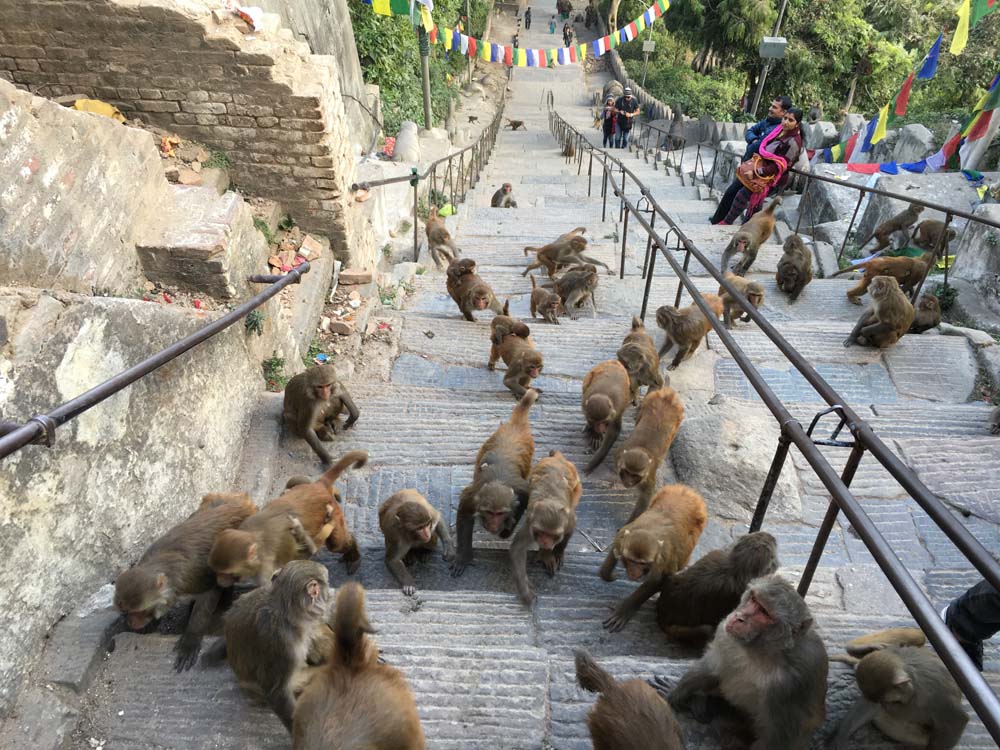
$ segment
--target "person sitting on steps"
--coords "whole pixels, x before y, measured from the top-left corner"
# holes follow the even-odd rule
[[[1000,595],[988,581],[982,580],[955,599],[941,611],[942,618],[979,671],[983,671],[984,646],[983,641],[990,638],[1000,630]]]

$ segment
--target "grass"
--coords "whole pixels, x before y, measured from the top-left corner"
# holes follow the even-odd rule
[[[253,220],[253,224],[258,231],[262,233],[269,245],[273,244],[276,241],[273,233],[265,220],[259,217],[255,217]]]
[[[204,168],[217,169],[228,169],[232,167],[232,160],[224,151],[213,151],[209,159],[202,165]]]
[[[304,364],[308,367],[315,364],[315,358],[320,354],[324,354],[326,353],[321,343],[317,339],[313,339],[310,343],[307,352],[304,354],[302,359]]]
[[[395,287],[379,287],[379,293],[378,291],[380,302],[385,306],[392,306],[396,300],[397,290]]]
[[[942,284],[935,288],[934,293],[937,297],[942,311],[946,311],[952,308],[958,297],[958,292],[956,288],[952,286],[945,288]]]
[[[254,333],[262,337],[264,330],[264,324],[265,316],[261,310],[255,309],[248,313],[245,318],[245,327],[247,334]]]
[[[263,360],[262,365],[263,372],[266,383],[267,390],[274,392],[281,392],[290,378],[284,373],[285,360],[274,352],[270,358]]]
[[[386,243],[381,249],[382,255],[386,258],[390,258],[392,254],[392,247],[391,243]]]

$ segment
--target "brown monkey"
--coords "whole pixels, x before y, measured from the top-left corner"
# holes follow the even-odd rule
[[[878,225],[871,236],[859,246],[859,250],[864,247],[873,239],[879,240],[874,252],[879,252],[890,246],[892,234],[898,231],[906,231],[918,220],[920,213],[924,210],[923,206],[910,204],[905,210]]]
[[[288,479],[285,486],[287,490],[293,487],[305,484],[309,484],[313,481],[311,477],[303,475],[294,475]]]
[[[650,390],[662,387],[665,381],[659,371],[660,359],[653,340],[646,331],[643,321],[634,315],[630,332],[626,335],[616,355],[629,373],[631,402],[637,405],[639,388],[644,385]]]
[[[530,331],[524,323],[508,315],[509,301],[503,307],[502,314],[495,317],[491,323],[491,350],[488,362],[488,368],[494,371],[497,360],[502,358],[507,366],[507,371],[503,379],[504,385],[510,389],[518,399],[522,398],[530,386],[541,395],[542,390],[536,386],[531,386],[531,381],[540,376],[544,363],[542,354],[536,350],[530,336]]]
[[[917,247],[937,253],[946,251],[949,242],[955,239],[957,233],[953,227],[948,227],[946,240],[942,243],[941,239],[945,229],[945,223],[939,220],[929,219],[920,222],[915,228],[910,241]]]
[[[576,149],[575,145],[571,140],[567,140],[563,147],[561,154],[563,157],[572,158],[576,157]]]
[[[527,130],[526,126],[524,121],[507,118],[505,118],[507,121],[507,127],[515,131],[520,128],[526,130]]]
[[[224,587],[233,585],[236,578],[254,578],[259,585],[267,585],[276,569],[293,559],[311,555],[319,544],[324,544],[331,552],[342,553],[349,573],[355,573],[360,563],[360,551],[354,538],[347,529],[340,505],[342,500],[333,485],[348,468],[363,468],[369,456],[366,451],[349,451],[315,481],[293,486],[241,524],[238,529],[229,529],[219,534],[208,555],[208,563],[216,574],[218,584]],[[296,520],[306,539],[298,535],[289,518]]]
[[[1000,435],[1000,405],[991,412],[989,419],[990,429],[991,434],[996,435]]]
[[[732,270],[737,276],[744,276],[756,258],[761,245],[767,242],[773,232],[775,224],[774,212],[777,206],[781,204],[781,198],[776,196],[765,209],[757,213],[746,222],[740,228],[732,237],[723,253],[720,269],[723,273],[729,270],[729,262],[734,255],[741,253],[742,257]]]
[[[584,472],[589,473],[601,464],[620,434],[623,415],[630,402],[631,395],[629,374],[625,367],[617,360],[608,360],[597,365],[586,374],[582,386],[582,407],[587,423],[584,429],[590,449],[595,453]]]
[[[404,489],[391,496],[379,507],[379,526],[385,538],[386,548],[386,565],[402,587],[404,595],[411,596],[416,592],[415,581],[406,566],[411,563],[419,550],[432,550],[437,539],[441,542],[443,559],[449,563],[454,557],[454,548],[447,523],[443,521],[440,513],[416,490]]]
[[[293,750],[329,750],[338,746],[379,750],[425,750],[425,740],[412,692],[399,669],[378,662],[378,649],[367,635],[374,632],[365,610],[364,589],[356,583],[348,582],[339,588],[334,621],[335,645],[330,665],[309,682],[296,704],[293,721]]]
[[[872,299],[872,305],[864,312],[844,343],[845,348],[857,343],[863,346],[882,347],[893,344],[909,330],[914,318],[914,310],[909,300],[899,287],[897,280],[890,276],[879,276],[874,278],[869,287],[869,293]]]
[[[125,616],[128,626],[134,630],[142,630],[151,620],[162,618],[180,597],[195,596],[195,603],[184,633],[175,646],[176,657],[174,666],[177,671],[189,670],[197,660],[203,636],[209,628],[220,601],[222,592],[208,563],[209,552],[221,531],[237,527],[256,512],[256,506],[246,493],[213,493],[204,496],[197,510],[154,542],[133,567],[118,576],[115,586],[114,604]]]
[[[680,362],[694,354],[703,339],[711,329],[711,324],[695,303],[681,309],[671,306],[662,306],[656,310],[657,325],[665,331],[666,336],[659,352],[661,359],[676,346],[676,353],[667,369],[672,370],[677,368]],[[705,294],[704,299],[717,318],[724,314],[724,306],[722,301],[717,295]]]
[[[813,627],[813,619],[805,602],[789,583],[777,575],[752,581],[743,595],[740,604],[717,629],[715,636],[704,654],[669,693],[668,700],[675,709],[685,708],[696,694],[717,694],[749,717],[756,738],[750,750],[806,750],[813,732],[824,722],[828,666],[826,649]],[[658,677],[653,680],[662,693],[668,689],[668,680]]]
[[[679,725],[668,703],[649,685],[641,679],[633,679],[619,683],[605,670],[598,665],[586,651],[579,650],[575,652],[576,678],[583,689],[601,694],[588,716],[587,723],[595,750],[684,750],[683,736]]]
[[[493,195],[491,199],[491,207],[496,208],[517,208],[517,204],[512,194],[512,184],[505,182]]]
[[[547,289],[537,287],[534,274],[530,277],[532,288],[530,299],[530,310],[533,319],[540,315],[546,322],[559,325],[558,315],[565,312],[561,298],[558,294]]]
[[[345,409],[349,415],[342,429],[349,430],[361,415],[346,389],[339,380],[333,365],[317,365],[291,378],[285,387],[283,406],[283,421],[290,431],[297,436],[306,440],[320,459],[328,465],[333,460],[320,441],[330,442],[340,429],[338,418]]]
[[[941,321],[941,313],[940,306],[937,296],[931,293],[923,293],[918,301],[917,305],[914,312],[914,319],[909,331],[911,333],[922,333],[939,325]]]
[[[684,407],[676,391],[665,385],[658,390],[648,393],[639,408],[635,427],[618,452],[616,460],[616,470],[620,480],[626,488],[639,486],[639,497],[628,521],[634,520],[645,510],[655,488],[657,470],[664,460],[684,416]]]
[[[552,287],[559,296],[566,311],[581,307],[587,298],[591,299],[593,316],[596,317],[597,311],[594,292],[598,284],[599,278],[596,268],[593,264],[582,264],[571,268],[559,278],[542,286]]]
[[[454,242],[446,226],[443,218],[439,216],[437,206],[432,205],[425,223],[425,231],[427,238],[428,250],[435,264],[439,269],[443,267],[442,257],[450,263],[460,257],[460,251]]]
[[[582,235],[584,228],[579,227],[562,235],[554,241],[541,247],[525,246],[524,255],[535,253],[537,258],[522,272],[522,276],[526,276],[530,271],[544,266],[550,279],[554,277],[557,270],[563,267],[585,263],[603,266],[609,274],[613,273],[609,266],[601,261],[586,255],[587,241]]]
[[[856,286],[847,291],[848,300],[855,304],[861,305],[860,297],[865,294],[873,279],[880,276],[890,276],[896,279],[900,288],[909,295],[922,282],[928,270],[936,259],[933,252],[927,252],[918,259],[905,256],[893,257],[878,257],[852,266],[832,274],[831,278],[851,271],[864,270],[863,277]]]
[[[753,282],[735,275],[730,272],[726,272],[723,277],[728,282],[757,309],[764,303],[765,291],[763,285],[758,282]],[[750,315],[747,311],[740,315],[742,309],[736,299],[721,286],[718,293],[723,304],[724,314],[724,323],[727,329],[732,329],[732,309],[737,308],[737,319],[748,323],[751,319]]]
[[[684,568],[705,527],[707,520],[707,509],[703,498],[694,490],[686,485],[676,484],[663,487],[652,499],[644,512],[618,531],[600,570],[600,576],[607,581],[613,581],[618,559],[622,561],[629,579],[642,582],[615,610],[602,624],[611,632],[619,631],[629,622],[648,599],[660,590],[663,581]]]
[[[810,283],[813,278],[812,263],[812,254],[807,248],[798,234],[793,234],[786,238],[783,245],[783,254],[778,263],[776,274],[776,281],[778,288],[790,295],[791,302],[796,300],[804,287]]]
[[[480,518],[484,530],[505,540],[512,534],[525,509],[529,494],[528,478],[534,453],[534,443],[530,428],[529,411],[539,395],[535,389],[529,389],[514,408],[510,419],[504,423],[486,440],[477,453],[473,481],[461,493],[456,519],[457,553],[451,567],[453,576],[458,577],[473,560],[472,540],[476,515]]]
[[[848,655],[856,658],[855,663],[868,654],[891,646],[920,648],[926,644],[926,637],[919,628],[907,627],[899,627],[886,629],[860,636],[849,641],[845,645],[845,649]]]
[[[856,668],[856,679],[862,694],[844,717],[835,736],[828,745],[832,750],[843,750],[848,747],[850,736],[869,721],[887,737],[909,746],[939,750],[949,750],[957,746],[968,721],[968,715],[962,705],[962,694],[950,673],[937,656],[925,648],[889,646],[869,653],[859,661]]]
[[[474,323],[473,311],[489,309],[496,314],[500,314],[502,309],[490,286],[477,274],[475,261],[469,259],[455,260],[448,265],[446,287],[451,297],[455,301],[466,320]]]
[[[770,575],[778,570],[777,543],[773,536],[765,532],[754,532],[743,536],[727,548],[712,550],[684,570],[663,580],[656,609],[658,625],[670,639],[703,644],[708,641],[719,622],[737,606],[749,582],[755,578]]]
[[[325,635],[321,629],[328,615],[331,599],[327,570],[321,563],[305,560],[290,561],[279,571],[269,586],[256,589],[240,597],[225,616],[224,635],[202,659],[203,667],[226,658],[241,686],[261,696],[278,716],[286,727],[291,730],[297,685],[307,669],[307,655],[317,639]]]
[[[529,606],[534,602],[536,596],[527,579],[526,561],[528,548],[533,541],[539,548],[539,558],[551,577],[561,567],[565,550],[575,529],[576,517],[575,511],[582,493],[582,486],[575,468],[559,451],[551,451],[550,456],[539,461],[531,471],[530,480],[530,492],[525,521],[516,532],[509,549],[516,588],[523,603]]]

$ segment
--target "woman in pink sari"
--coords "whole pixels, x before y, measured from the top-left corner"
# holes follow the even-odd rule
[[[802,109],[792,108],[786,112],[780,125],[765,137],[757,153],[737,167],[736,178],[743,186],[736,195],[727,214],[721,224],[732,224],[738,216],[746,210],[744,221],[748,219],[761,208],[765,199],[770,192],[779,192],[788,180],[788,170],[798,160],[803,144],[800,128],[803,113]]]

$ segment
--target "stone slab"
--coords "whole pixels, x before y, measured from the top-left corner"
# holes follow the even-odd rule
[[[844,365],[820,364],[815,368],[820,375],[850,403],[897,403],[899,397],[886,368],[879,364],[863,365]],[[789,364],[783,366],[769,363],[756,366],[769,387],[784,402],[808,402],[819,403],[823,401],[799,372]],[[715,379],[717,391],[736,398],[756,400],[760,398],[750,385],[734,360],[722,359],[716,364]]]
[[[984,437],[963,438],[960,442],[951,441],[946,445],[939,439],[932,438],[918,439],[903,439],[898,441],[904,457],[920,479],[929,489],[954,507],[971,513],[980,518],[1000,524],[1000,509],[996,506],[1000,492],[1000,441],[988,435]]]

